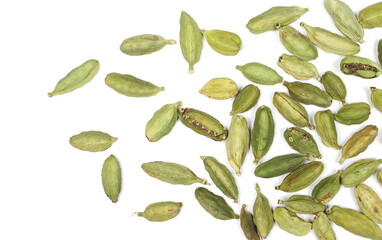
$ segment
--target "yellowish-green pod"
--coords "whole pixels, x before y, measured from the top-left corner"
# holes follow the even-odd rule
[[[96,60],[92,59],[85,62],[68,73],[65,77],[60,80],[59,81],[52,92],[48,93],[48,96],[51,97],[56,95],[60,95],[71,92],[83,86],[92,80],[97,73],[99,69],[99,62]]]
[[[313,220],[312,226],[315,233],[318,239],[319,240],[336,240],[335,232],[334,232],[327,216],[324,212],[319,212],[315,217]]]
[[[285,205],[288,210],[295,213],[300,214],[316,214],[314,213],[322,212],[326,210],[326,205],[323,204],[318,202],[314,199],[308,196],[302,195],[293,195],[287,200],[279,200],[277,204],[281,204]]]
[[[198,92],[210,98],[218,100],[222,100],[231,98],[235,96],[238,92],[238,87],[237,85],[232,79],[228,78],[214,78],[206,83]]]
[[[236,68],[237,70],[241,71],[244,76],[249,80],[255,83],[261,84],[264,85],[273,85],[278,83],[282,81],[283,78],[273,69],[263,64],[255,62],[251,62],[253,63],[248,63],[244,65],[237,65]]]
[[[341,78],[337,76],[337,75],[330,71],[326,71],[322,76],[320,80],[321,83],[323,84],[326,91],[333,99],[340,101],[344,104],[345,104],[345,100],[347,93],[346,87]]]
[[[336,128],[333,113],[329,110],[325,110],[327,111],[320,111],[316,113],[314,117],[315,121],[316,130],[325,146],[338,150],[339,149],[341,149],[341,147],[338,143],[337,131]]]
[[[382,169],[376,171],[376,175],[377,181],[380,182],[378,183],[382,185]]]
[[[332,99],[331,97],[328,93],[313,85],[308,83],[303,83],[298,81],[292,82],[288,82],[284,81],[283,84],[288,90],[289,93],[292,98],[304,104],[309,105],[315,105],[320,107],[325,108],[329,107],[332,103]]]
[[[208,44],[209,44],[212,49],[221,54],[227,56],[231,56],[235,55],[239,52],[241,48],[242,42],[240,38],[237,34],[231,32],[219,30],[202,30],[201,32],[206,39]]]
[[[307,160],[309,160],[309,156],[297,154],[286,154],[288,155],[283,155],[275,157],[263,163],[256,167],[255,171],[255,175],[258,177],[265,178],[269,178],[276,177],[295,170],[299,167]]]
[[[250,212],[246,211],[246,204],[243,204],[240,213],[240,218],[239,216],[240,221],[240,225],[245,236],[246,236],[247,240],[260,240],[260,238],[257,232],[256,226],[255,225],[253,221],[253,216]]]
[[[376,170],[378,166],[382,164],[382,159],[362,159],[364,160],[359,160],[355,162],[348,167],[342,172],[341,177],[341,184],[346,187],[353,187],[363,182],[369,178]]]
[[[231,117],[232,116],[239,113],[243,113],[249,110],[256,105],[260,96],[260,89],[256,86],[249,84],[239,91],[234,100],[232,104],[232,109],[230,113]]]
[[[340,66],[341,70],[344,74],[351,75],[359,77],[368,79],[375,78],[381,75],[382,73],[382,69],[379,64],[376,63],[366,58],[354,56],[347,56],[341,60]]]
[[[342,171],[336,171],[338,172],[334,174],[321,180],[313,189],[311,194],[313,198],[319,202],[323,203],[327,203],[333,199],[340,189],[341,185],[340,180],[340,178]]]
[[[255,202],[253,206],[253,220],[257,228],[258,234],[261,238],[266,239],[269,234],[271,230],[273,227],[273,221],[274,223],[272,209],[270,205],[268,200],[264,194],[262,194],[260,188],[258,184],[256,184],[256,188],[257,196]]]
[[[358,16],[358,20],[361,25],[365,28],[370,29],[378,27],[382,27],[382,2],[378,2],[363,9],[359,12]]]
[[[121,173],[121,169],[119,163],[117,159],[114,155],[110,155],[104,162],[102,169],[102,183],[105,193],[110,200],[115,204],[118,200],[119,195],[121,190],[122,180]]]
[[[295,79],[300,80],[308,80],[312,78],[320,79],[317,68],[311,63],[307,61],[299,59],[300,58],[291,55],[283,54],[283,55],[279,57],[277,64],[280,68],[281,68],[287,73],[293,76]]]
[[[345,105],[339,109],[337,113],[334,115],[334,119],[339,123],[347,125],[360,124],[367,120],[368,120],[370,113],[371,113],[369,104],[362,102],[358,102],[360,103],[354,103]]]
[[[322,155],[320,153],[316,142],[311,134],[304,130],[300,128],[294,127],[293,127],[286,129],[284,132],[284,138],[290,147],[295,150],[302,154],[308,155],[312,158],[317,158],[321,159]]]
[[[159,202],[148,205],[145,209],[144,212],[139,212],[138,211],[137,216],[144,217],[146,220],[154,222],[163,222],[171,219],[177,216],[181,210],[182,204],[181,202],[172,202],[168,201],[166,202]]]
[[[148,34],[143,34],[141,35],[135,36],[125,39],[122,43],[120,47],[120,50],[124,53],[128,55],[135,56],[150,54],[157,51],[161,50],[164,47],[169,44],[172,45],[176,43],[176,41],[171,39],[169,40],[165,39],[162,37],[158,35]]]
[[[84,131],[79,134],[75,135],[70,138],[69,143],[74,147],[83,151],[95,152],[104,151],[111,147],[111,146],[114,142],[118,140],[118,139],[119,138],[113,137],[107,133],[106,133],[99,131]]]
[[[382,38],[380,41],[379,39],[377,50],[379,63],[382,64]]]
[[[376,192],[366,184],[358,184],[354,189],[354,194],[358,204],[362,212],[374,222],[380,224],[382,224],[382,201]]]
[[[294,213],[284,208],[278,207],[276,207],[273,213],[273,217],[274,219],[278,224],[281,229],[291,234],[298,236],[303,236],[307,235],[310,231],[312,227],[311,223],[299,217]]]
[[[374,87],[371,87],[370,90],[371,90],[371,94],[370,97],[371,101],[375,108],[382,112],[382,89],[378,89]]]

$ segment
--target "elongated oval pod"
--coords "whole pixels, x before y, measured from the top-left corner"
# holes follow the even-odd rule
[[[337,76],[337,75],[330,71],[326,71],[322,76],[320,80],[321,83],[323,84],[326,91],[333,99],[340,101],[344,104],[345,104],[345,100],[347,93],[346,87],[341,78]]]
[[[285,174],[291,172],[295,170],[299,167],[306,161],[310,159],[310,157],[305,155],[295,154],[288,154],[286,155],[278,156],[257,166],[255,170],[255,175],[258,177],[267,178],[271,178]]]
[[[201,31],[203,35],[212,49],[221,54],[227,56],[231,56],[235,55],[240,51],[242,43],[240,37],[236,34],[231,32],[220,30],[203,30]]]
[[[290,55],[284,54],[283,55],[279,57],[277,64],[280,68],[281,68],[287,73],[293,76],[295,79],[300,80],[308,80],[312,78],[320,79],[317,68],[311,63],[307,61],[299,59],[298,57]]]
[[[330,147],[337,150],[342,148],[341,147],[338,143],[337,131],[336,128],[333,113],[329,110],[325,110],[327,111],[320,111],[316,113],[314,118],[315,122],[316,130],[325,146]]]
[[[274,211],[273,216],[275,220],[278,224],[281,229],[291,234],[298,236],[303,236],[307,235],[310,231],[312,227],[311,223],[297,216],[295,213],[291,212],[284,208],[278,207],[276,207]]]
[[[110,155],[104,162],[102,169],[102,183],[105,193],[110,200],[115,204],[118,200],[119,195],[121,190],[122,181],[121,174],[121,169],[119,163],[117,159],[114,155]]]
[[[236,68],[237,70],[241,71],[244,76],[249,80],[255,83],[261,84],[264,85],[274,85],[281,82],[283,78],[273,69],[263,64],[255,62],[251,62],[253,63],[248,63],[244,65],[237,65]]]
[[[370,97],[371,101],[375,108],[382,112],[382,89],[378,89],[374,87],[371,87],[370,90],[371,90],[371,94]]]
[[[320,181],[313,189],[311,194],[313,198],[319,202],[323,203],[327,203],[333,199],[340,189],[341,185],[340,179],[342,172],[343,171],[336,171],[338,172],[325,178]]]
[[[366,184],[358,184],[354,189],[354,194],[357,201],[358,205],[363,213],[370,219],[374,222],[380,224],[382,224],[382,201],[376,192]]]
[[[99,131],[84,131],[79,134],[72,136],[69,141],[72,146],[83,151],[95,152],[104,151],[110,148],[113,143],[119,139],[115,137],[113,137],[107,133],[106,133]]]
[[[340,64],[340,68],[343,73],[346,74],[368,79],[375,78],[381,75],[382,73],[382,69],[379,64],[376,63],[366,58],[354,56],[346,56],[341,60]]]
[[[134,36],[128,38],[123,41],[120,47],[120,50],[124,53],[131,56],[137,56],[150,54],[160,50],[167,45],[172,45],[176,43],[176,41],[171,39],[168,40],[158,35],[148,34],[143,34],[141,35]]]
[[[328,93],[313,85],[308,83],[303,83],[298,81],[294,82],[288,82],[284,81],[283,84],[288,90],[289,93],[292,98],[304,104],[311,105],[315,105],[320,107],[325,108],[329,107],[332,103],[332,99],[330,95]]]
[[[382,164],[382,159],[362,159],[364,160],[359,160],[355,162],[346,168],[341,174],[341,184],[346,187],[353,187],[363,182],[371,176],[376,170],[378,166]]]
[[[313,220],[312,226],[315,233],[318,239],[319,240],[336,240],[336,237],[331,225],[327,216],[324,212],[319,212],[315,217]]]
[[[378,3],[373,4],[361,10],[358,15],[358,20],[361,25],[365,28],[370,29],[378,27],[382,27],[382,2],[378,2]]]
[[[290,128],[289,128],[284,131],[284,138],[290,147],[295,150],[302,154],[304,154],[308,155],[313,158],[319,158],[319,160],[322,156],[318,149],[317,143],[315,141],[312,135],[306,131],[300,128],[294,127]]]
[[[236,83],[231,79],[227,78],[214,78],[207,82],[198,92],[210,98],[218,100],[222,100],[231,98],[235,96],[238,92],[238,87]]]
[[[326,209],[326,205],[319,203],[314,199],[308,196],[302,195],[293,195],[287,200],[279,200],[277,204],[281,204],[285,205],[288,210],[295,213],[302,214],[313,214],[327,210]]]
[[[255,158],[254,163],[257,164],[266,154],[270,148],[272,144],[274,136],[274,130],[275,126],[271,110],[268,106],[262,106],[257,109],[251,136],[251,141],[252,151]]]
[[[232,116],[239,113],[243,113],[249,110],[256,105],[260,96],[260,89],[256,86],[249,84],[239,91],[234,100],[232,104],[232,109],[230,113],[231,117]]]
[[[257,228],[258,233],[260,237],[264,239],[268,236],[270,232],[273,227],[273,216],[271,207],[268,200],[265,195],[262,194],[260,188],[258,184],[256,184],[256,188],[257,196],[255,202],[253,206],[253,220]]]
[[[257,232],[256,226],[255,225],[253,221],[253,216],[250,212],[246,211],[246,204],[243,204],[241,210],[239,220],[240,218],[240,225],[244,234],[248,240],[260,240],[260,238]]]
[[[369,104],[362,102],[358,103],[355,103],[349,104],[342,106],[334,116],[335,120],[341,124],[350,125],[363,123],[364,121],[368,120],[370,113],[371,113]]]
[[[180,202],[172,202],[169,201],[165,202],[159,202],[148,205],[144,211],[145,212],[138,212],[136,216],[143,217],[149,221],[156,222],[163,222],[174,218],[178,215],[183,204]]]

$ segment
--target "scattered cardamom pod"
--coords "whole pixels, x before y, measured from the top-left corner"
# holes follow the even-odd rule
[[[244,76],[245,77],[252,82],[264,85],[274,85],[281,82],[283,78],[273,69],[263,64],[255,62],[251,62],[253,63],[248,63],[244,65],[237,65],[236,68],[237,70],[241,71]]]
[[[344,104],[345,104],[345,100],[347,93],[346,87],[341,78],[337,76],[337,75],[330,71],[326,71],[322,76],[320,80],[321,83],[323,84],[326,91],[333,99],[340,101]]]
[[[376,171],[376,175],[377,181],[380,182],[378,183],[382,185],[382,169]]]
[[[84,131],[79,134],[75,135],[70,138],[69,143],[74,147],[83,151],[95,152],[104,151],[110,148],[113,143],[119,139],[114,137],[113,137],[106,133],[99,131]]]
[[[314,118],[315,120],[316,130],[325,146],[338,150],[339,149],[341,149],[341,147],[338,143],[337,131],[336,128],[333,114],[330,110],[326,110],[324,111],[320,111],[315,114]]]
[[[290,96],[301,103],[309,105],[315,105],[320,107],[325,108],[329,107],[332,103],[332,99],[330,95],[324,91],[323,91],[319,88],[311,84],[307,83],[303,83],[298,81],[292,82],[288,82],[284,81],[283,84],[288,90]]]
[[[241,210],[239,220],[240,218],[240,225],[244,234],[247,239],[248,240],[260,240],[260,238],[257,232],[257,229],[253,221],[253,216],[250,212],[246,211],[246,204],[243,204]]]
[[[201,30],[202,33],[205,38],[212,49],[221,54],[227,56],[232,56],[237,55],[241,48],[242,42],[240,38],[237,34],[231,32],[219,30]]]
[[[382,89],[378,89],[374,87],[371,87],[370,90],[371,90],[371,94],[370,97],[371,101],[375,108],[382,112]]]
[[[254,163],[257,164],[266,154],[271,146],[273,141],[275,124],[273,118],[272,113],[270,108],[266,106],[262,106],[257,109],[256,113],[253,127],[251,135],[251,145],[253,154],[255,158]]]
[[[137,56],[149,54],[160,50],[167,45],[173,45],[177,42],[176,41],[171,39],[169,40],[165,39],[162,37],[158,35],[146,34],[135,36],[125,39],[120,46],[120,50],[124,53],[131,56]]]
[[[327,203],[333,199],[340,189],[341,186],[340,179],[342,171],[336,171],[338,172],[325,178],[320,181],[313,189],[311,194],[314,199],[321,203]]]
[[[278,207],[276,207],[274,211],[273,216],[275,220],[281,229],[291,234],[298,236],[303,236],[307,235],[310,231],[312,227],[311,223],[299,217],[294,213],[284,208]]]
[[[268,236],[270,232],[273,227],[273,216],[271,207],[268,200],[265,195],[262,194],[260,188],[258,184],[256,184],[256,188],[257,196],[253,206],[253,221],[257,227],[257,231],[259,236],[264,239]]]
[[[228,78],[214,78],[206,83],[198,92],[210,98],[220,100],[228,99],[234,97],[238,92],[238,87],[236,83],[232,80]]]
[[[249,84],[239,91],[234,100],[232,104],[232,109],[230,113],[231,117],[232,116],[239,113],[243,113],[249,110],[256,105],[260,96],[260,89],[256,86]]]
[[[341,177],[341,184],[346,187],[353,187],[363,182],[371,176],[376,170],[379,165],[382,164],[382,159],[362,159],[364,160],[359,160],[355,162],[349,166],[342,172]]]
[[[354,56],[347,56],[341,60],[340,66],[341,70],[344,74],[357,76],[358,77],[369,79],[379,77],[382,73],[382,69],[379,64],[376,63],[366,58]]]
[[[282,204],[285,205],[286,209],[292,212],[299,214],[316,214],[316,213],[325,211],[327,206],[323,204],[318,202],[314,199],[308,196],[302,195],[293,195],[287,200],[284,201],[279,199],[278,204]]]
[[[376,192],[371,188],[365,184],[358,184],[354,189],[354,194],[357,201],[358,205],[363,213],[370,219],[374,222],[378,224],[382,224],[382,201]]]
[[[137,216],[143,217],[149,221],[156,222],[163,222],[171,219],[176,217],[179,213],[182,206],[182,202],[172,202],[168,201],[166,202],[159,202],[148,205],[143,212],[139,212],[138,211]]]
[[[309,156],[297,154],[288,154],[286,155],[278,156],[271,159],[270,160],[263,163],[256,167],[255,172],[254,172],[257,177],[267,178],[271,178],[285,174],[291,172],[295,170],[302,165],[305,161],[309,160]]]
[[[382,39],[380,40],[379,40],[377,48],[378,58],[380,64],[382,64]]]
[[[300,153],[308,155],[312,158],[316,158],[321,159],[322,155],[320,153],[318,149],[317,143],[315,141],[312,135],[306,131],[300,128],[294,127],[293,127],[286,129],[284,132],[284,138],[290,147]]]
[[[358,20],[361,25],[365,28],[370,29],[378,27],[382,27],[382,2],[378,2],[378,3],[373,4],[361,10],[358,15]]]
[[[340,123],[342,124],[349,125],[358,124],[362,123],[368,119],[370,114],[370,107],[367,103],[361,102],[357,103],[348,104],[343,106],[342,106],[334,116],[335,120]]]
[[[291,55],[283,54],[280,56],[278,60],[277,65],[281,68],[287,73],[293,76],[295,79],[300,80],[308,80],[312,78],[320,79],[317,68],[311,63],[307,61],[299,59],[300,58]]]
[[[327,216],[324,212],[321,212],[317,213],[313,220],[312,226],[315,233],[318,239],[319,240],[336,240],[336,237],[331,225]]]
[[[119,193],[120,195],[122,181],[121,174],[121,169],[119,163],[117,159],[114,155],[110,155],[104,162],[102,169],[102,183],[104,190],[105,193],[110,200],[114,203],[118,202]]]

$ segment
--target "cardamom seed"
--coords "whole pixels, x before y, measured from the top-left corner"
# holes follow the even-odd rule
[[[256,105],[260,96],[260,89],[256,86],[249,84],[239,91],[234,100],[232,104],[232,109],[230,113],[231,117],[232,116],[239,113],[243,113],[249,110]]]
[[[273,216],[275,220],[281,229],[291,234],[298,236],[303,236],[307,235],[310,231],[312,227],[311,223],[297,216],[295,213],[291,212],[284,208],[278,207],[276,207],[274,211]]]
[[[315,120],[316,130],[325,146],[326,146],[337,150],[342,148],[339,144],[338,146],[338,141],[337,132],[334,120],[334,116],[330,110],[325,110],[327,111],[320,111],[316,113],[314,118]]]
[[[319,88],[311,84],[307,83],[297,82],[299,81],[293,82],[288,82],[284,81],[283,84],[288,90],[289,93],[292,98],[304,104],[310,105],[314,105],[325,108],[329,107],[332,103],[332,99],[330,95],[324,91],[323,91]]]
[[[260,240],[260,238],[257,232],[256,226],[255,225],[253,221],[253,216],[250,212],[246,211],[246,204],[243,204],[241,209],[240,216],[240,224],[243,232],[245,236],[248,240]]]
[[[308,80],[312,78],[320,79],[317,68],[311,63],[307,61],[299,59],[300,58],[291,55],[283,54],[280,56],[278,60],[277,65],[281,68],[287,73],[293,76],[295,79],[300,80]]]
[[[252,151],[255,158],[254,163],[257,164],[266,154],[270,148],[272,144],[274,136],[274,130],[275,126],[271,110],[268,106],[262,106],[257,109],[251,136],[251,141]]]
[[[371,87],[370,90],[371,90],[371,94],[370,97],[371,101],[375,108],[382,112],[382,89],[378,89],[374,87]]]
[[[378,195],[373,189],[368,186],[364,184],[358,184],[354,189],[354,194],[357,201],[358,205],[363,213],[370,219],[374,222],[378,224],[382,224],[382,201]]]
[[[366,58],[354,56],[347,56],[341,60],[340,66],[341,70],[344,74],[357,76],[358,77],[369,79],[379,77],[382,73],[382,68],[376,63]]]
[[[322,156],[319,151],[318,148],[317,144],[314,139],[313,136],[306,131],[300,128],[294,127],[290,128],[289,128],[284,131],[284,138],[290,147],[295,150],[302,154],[304,154],[308,155],[312,158],[317,158],[321,159]]]
[[[212,49],[221,54],[227,56],[232,56],[237,55],[241,48],[242,42],[240,38],[237,34],[231,32],[219,30],[201,30],[202,33],[205,38]]]
[[[358,124],[362,123],[368,119],[370,114],[370,107],[367,103],[361,102],[360,103],[356,103],[348,104],[340,108],[336,114],[334,116],[335,120],[340,123],[342,124],[349,125]]]
[[[315,233],[318,239],[319,240],[336,240],[336,237],[331,225],[327,216],[324,212],[319,212],[315,217],[313,220],[312,226]]]
[[[286,206],[286,209],[292,212],[299,214],[314,214],[316,213],[325,211],[327,206],[321,203],[319,203],[311,197],[303,195],[293,195],[287,200],[284,201],[279,199],[278,204],[282,204]]]
[[[124,53],[131,56],[137,56],[149,54],[153,53],[160,50],[167,45],[173,45],[177,42],[176,41],[171,39],[169,40],[165,39],[162,37],[158,35],[148,34],[144,34],[135,36],[127,38],[123,41],[120,47],[120,50]]]
[[[121,169],[119,163],[117,159],[114,155],[110,155],[104,162],[102,169],[102,183],[104,191],[108,198],[114,203],[118,202],[119,193],[120,195],[122,181],[121,174]]]
[[[382,164],[382,159],[362,159],[364,160],[359,160],[355,162],[348,167],[342,172],[341,177],[341,184],[346,187],[353,187],[363,182],[369,178],[376,170],[379,165]]]
[[[260,188],[258,184],[256,184],[256,188],[257,196],[253,206],[253,221],[255,224],[257,228],[258,234],[261,238],[266,239],[269,234],[271,230],[273,227],[273,216],[271,207],[268,200],[264,194],[262,194]]]
[[[382,169],[378,170],[376,172],[377,181],[382,185]]]
[[[378,3],[373,4],[361,10],[358,15],[358,20],[361,25],[365,28],[370,29],[378,27],[382,27],[382,2],[378,2]]]
[[[248,63],[244,65],[237,65],[236,68],[237,70],[241,71],[244,76],[245,77],[252,82],[264,85],[274,85],[281,82],[283,78],[273,69],[263,64],[255,62],[251,62],[253,63]]]
[[[166,202],[161,202],[153,203],[149,205],[145,208],[144,212],[139,212],[138,211],[137,216],[143,217],[149,221],[156,222],[163,222],[171,219],[176,217],[179,213],[182,206],[182,202],[172,202],[168,201]]]
[[[255,171],[255,175],[258,177],[267,178],[271,178],[285,174],[295,170],[299,167],[307,160],[309,160],[309,156],[302,155],[298,154],[286,154],[288,155],[283,155],[275,157],[263,163],[256,167]]]
[[[111,146],[114,142],[118,140],[118,138],[113,137],[110,135],[106,133],[99,131],[84,131],[79,134],[75,135],[70,138],[69,143],[74,147],[83,151],[95,152],[104,151],[111,147]]]
[[[323,84],[326,91],[333,99],[340,101],[344,104],[345,104],[345,100],[347,93],[346,87],[341,78],[337,76],[337,75],[330,71],[326,71],[322,76],[320,80],[321,83]]]
[[[234,97],[238,92],[238,87],[236,83],[232,80],[228,78],[214,78],[206,83],[198,92],[210,98],[220,100],[228,99]]]
[[[314,199],[321,203],[327,203],[333,199],[340,189],[341,185],[340,180],[340,178],[342,171],[336,171],[338,172],[325,178],[320,181],[313,189],[311,194]]]

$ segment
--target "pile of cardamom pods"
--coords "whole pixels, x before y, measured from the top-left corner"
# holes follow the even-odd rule
[[[307,80],[314,78],[322,83],[324,90],[309,83],[298,81],[286,82],[278,72],[262,63],[252,62],[236,67],[248,80],[259,85],[273,85],[282,83],[288,92],[274,92],[273,103],[279,114],[295,126],[285,129],[284,136],[286,143],[297,152],[275,157],[258,165],[253,174],[261,178],[272,178],[287,174],[276,189],[293,193],[309,187],[324,171],[324,162],[314,160],[322,157],[315,139],[305,128],[317,132],[325,146],[342,152],[339,164],[364,152],[377,136],[378,128],[372,125],[366,126],[351,136],[342,147],[338,144],[336,124],[352,125],[364,123],[372,112],[369,104],[362,102],[346,103],[346,86],[340,77],[329,71],[320,76],[317,69],[310,61],[318,57],[317,47],[326,52],[344,56],[339,67],[344,74],[365,78],[375,78],[382,74],[382,40],[378,44],[379,63],[354,55],[359,53],[365,29],[382,27],[382,2],[366,7],[356,16],[347,4],[339,0],[324,0],[325,9],[344,36],[304,23],[300,24],[306,35],[288,25],[299,19],[308,9],[295,6],[273,7],[249,20],[246,26],[251,33],[258,34],[269,31],[278,31],[281,42],[290,55],[282,53],[277,63],[280,68],[297,80]],[[382,240],[382,231],[377,224],[382,224],[382,202],[377,193],[363,182],[374,174],[382,185],[382,170],[376,170],[382,163],[382,159],[363,159],[355,161],[345,169],[323,179],[314,186],[311,196],[293,195],[286,200],[279,200],[279,204],[286,206],[272,209],[266,196],[261,193],[259,185],[256,185],[257,196],[251,213],[247,211],[244,203],[239,215],[229,206],[224,198],[203,187],[195,188],[195,198],[210,215],[221,220],[240,219],[240,224],[247,239],[266,239],[273,227],[275,221],[282,230],[297,236],[304,236],[313,229],[318,239],[332,240],[336,238],[331,222],[357,235],[374,240]],[[238,114],[248,111],[256,105],[260,96],[260,88],[250,83],[240,90],[235,82],[228,78],[213,78],[200,89],[200,93],[210,98],[220,100],[234,98],[230,113],[232,120],[228,129],[217,119],[205,112],[196,109],[181,107],[182,101],[166,104],[154,113],[146,126],[145,133],[149,142],[156,142],[170,133],[178,119],[188,128],[199,134],[217,141],[225,141],[229,165],[237,176],[241,176],[241,168],[248,151],[252,149],[255,164],[259,163],[271,147],[275,132],[275,122],[270,108],[262,105],[257,109],[252,130],[248,129],[247,120]],[[195,64],[199,63],[204,39],[213,50],[225,56],[236,55],[241,49],[242,41],[237,34],[221,30],[201,30],[196,22],[190,15],[183,11],[180,18],[180,34],[179,43],[183,56],[189,65],[188,72],[193,73]],[[206,179],[200,178],[185,166],[170,162],[155,161],[141,164],[142,170],[150,176],[166,183],[188,185],[197,183],[209,185]],[[165,89],[128,74],[110,73],[105,78],[106,85],[117,92],[130,97],[148,97],[156,95]],[[230,169],[212,156],[202,156],[203,164],[213,183],[227,197],[238,203],[239,193],[235,178]],[[99,70],[99,61],[89,60],[74,69],[59,81],[49,97],[68,93],[83,86],[92,80]],[[132,56],[151,54],[168,45],[176,44],[175,40],[168,40],[158,35],[145,34],[124,39],[119,49],[125,54]],[[69,141],[72,146],[82,151],[97,152],[109,149],[117,138],[100,131],[85,131],[71,137]],[[117,158],[112,155],[106,159],[102,168],[102,185],[107,196],[113,203],[117,202],[121,189],[121,169]],[[136,214],[150,221],[166,221],[178,216],[183,203],[168,201],[150,204],[144,211]],[[337,206],[327,210],[327,205],[343,187],[353,189],[357,203],[362,212]],[[317,111],[312,124],[304,105],[313,105],[323,108],[330,107],[334,99],[344,104],[335,114],[330,110]],[[371,86],[370,99],[375,108],[382,112],[382,90]],[[313,223],[302,219],[297,214],[315,214]]]

